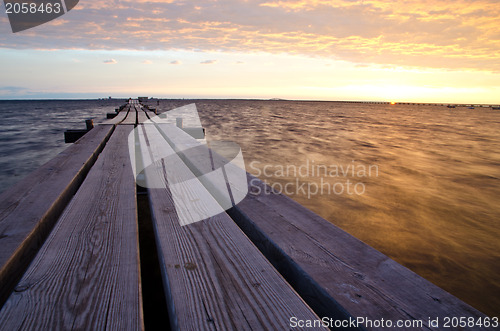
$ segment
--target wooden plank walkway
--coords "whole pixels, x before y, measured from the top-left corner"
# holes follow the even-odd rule
[[[102,125],[93,129],[78,141],[9,190],[0,195],[0,272],[0,305],[8,296],[24,271],[33,258],[55,223],[57,219],[84,179],[85,175],[89,171],[106,141],[112,133],[113,127],[109,125]]]
[[[174,199],[169,189],[154,188],[149,190],[150,201],[165,287],[169,305],[172,327],[176,330],[209,330],[254,329],[281,330],[289,327],[289,317],[295,316],[301,319],[316,320],[318,318],[261,254],[236,225],[225,212],[199,222],[182,226],[175,210]],[[170,149],[170,156],[175,158],[175,153],[153,125],[143,125],[139,131],[139,139],[144,159],[159,158],[163,155],[159,149]],[[217,202],[197,193],[204,188],[201,183],[196,184],[192,182],[186,188],[185,197],[190,196],[192,200],[198,200],[198,207],[204,210]],[[146,178],[155,178],[173,182],[172,173],[163,163],[159,162],[145,170],[157,174],[148,174]],[[183,163],[179,158],[176,173],[184,173],[185,177],[193,177],[186,165],[182,168]]]
[[[143,328],[141,288],[140,287],[137,219],[135,183],[129,159],[127,137],[133,127],[118,126],[104,151],[58,222],[51,234],[0,313],[0,325],[6,330],[35,329],[92,329],[137,330]]]

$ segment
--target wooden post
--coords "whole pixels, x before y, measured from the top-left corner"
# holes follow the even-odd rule
[[[92,129],[94,128],[93,121],[93,119],[88,119],[85,121],[86,125],[86,129],[84,130],[68,130],[64,131],[65,143],[73,143],[75,142]],[[108,116],[109,118],[109,113]]]
[[[86,123],[86,127],[87,131],[91,131],[89,130],[93,129],[94,125],[93,124],[93,119],[88,119],[84,122]]]

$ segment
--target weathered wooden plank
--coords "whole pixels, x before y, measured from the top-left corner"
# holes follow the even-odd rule
[[[205,143],[198,141],[178,127],[171,124],[161,124],[155,124],[163,137],[178,154],[184,162],[192,162],[197,166],[191,166],[190,170],[194,172],[197,176],[211,172],[213,169],[213,163],[210,154],[210,152]]]
[[[132,105],[128,104],[113,118],[105,121],[101,124],[111,124],[115,125],[120,123],[125,120],[128,116],[129,111]]]
[[[290,317],[309,320],[317,320],[318,318],[277,272],[227,215],[223,213],[189,225],[181,226],[175,208],[174,198],[168,188],[149,188],[149,195],[166,293],[168,299],[172,326],[174,330],[227,330],[246,329],[273,330],[290,329]],[[161,143],[162,138],[153,125],[141,125],[138,136],[146,165],[150,163],[150,159],[158,159],[165,156],[164,149],[168,150],[168,158],[176,158],[175,153],[166,142]],[[163,180],[163,185],[178,181],[172,178],[164,161],[155,163],[146,169],[147,179]],[[182,169],[182,162],[178,160],[177,169],[183,176],[190,173],[186,166]],[[200,204],[216,204],[216,201],[205,198]],[[187,188],[193,190],[201,189],[201,183],[197,186],[193,183]],[[199,206],[209,210],[211,206]],[[158,187],[158,183],[150,183]],[[310,329],[323,329],[319,327]]]
[[[145,104],[144,109],[150,116],[151,117],[152,117],[156,115],[158,115],[157,109],[153,107],[146,105]]]
[[[158,172],[147,173],[149,182],[154,184],[147,187],[156,188],[164,188],[168,187],[164,184],[163,171],[167,174],[170,179],[168,188],[172,193],[176,207],[179,220],[182,225],[190,224],[206,218],[210,215],[214,215],[225,211],[218,204],[214,202],[212,197],[184,163],[156,129],[154,125],[143,125],[142,130],[149,133],[148,138],[149,147],[154,156],[153,160],[162,160],[161,166],[162,170],[160,177],[156,176]],[[148,154],[143,154],[144,166],[154,163],[148,160]],[[191,201],[187,205],[185,201]],[[139,134],[143,131],[138,130]],[[159,164],[156,165],[160,168]]]
[[[135,125],[137,122],[137,110],[135,106],[135,104],[130,104],[129,107],[130,107],[127,115],[125,119],[119,123],[117,124],[124,125]]]
[[[42,244],[58,218],[82,182],[113,130],[113,125],[101,125],[94,128],[78,141],[62,152],[56,157],[42,166],[16,185],[5,192],[0,197],[0,307],[14,287]]]
[[[226,180],[228,179],[228,174],[226,170],[231,168],[223,168],[218,164],[215,166],[211,151],[207,148],[206,144],[195,139],[183,130],[171,124],[157,124],[157,126],[163,136],[169,143],[182,160],[187,164],[190,170],[195,174],[216,200],[224,209],[230,208],[234,199],[231,190],[227,186]],[[214,172],[215,168],[218,171]]]
[[[315,310],[319,315],[339,319],[347,319],[351,316],[356,317],[364,317],[372,320],[389,319],[393,321],[416,319],[428,324],[430,317],[442,319],[447,316],[485,317],[480,312],[357,239],[285,196],[273,193],[271,188],[247,173],[248,189],[250,193],[245,199],[230,210],[229,214]],[[195,147],[198,142],[187,135],[174,129],[161,131],[193,172],[207,173],[208,164],[202,162],[204,154],[200,149]],[[210,151],[213,170],[227,164],[227,160],[217,153]],[[226,180],[233,196],[240,196],[242,192],[234,192],[240,185],[233,185],[236,179],[227,173]],[[222,187],[202,180],[203,184],[213,192]]]
[[[142,306],[139,268],[137,214],[134,178],[128,152],[127,136],[132,130],[132,126],[118,126],[82,185],[62,215],[45,243],[0,312],[0,324],[5,330],[38,329],[52,330],[61,329],[88,329],[134,330],[143,329]]]
[[[381,253],[325,220],[284,195],[272,193],[272,189],[255,177],[248,175],[249,195],[229,212],[232,217],[281,272],[288,274],[287,279],[313,308],[319,315],[345,318],[342,314],[348,313],[356,318],[361,317],[373,320],[422,320],[423,326],[419,329],[438,329],[429,325],[429,319],[443,321],[444,317],[485,317],[485,315]]]
[[[138,124],[141,124],[149,120],[149,118],[146,113],[146,110],[140,105],[136,105],[136,107],[138,114]],[[155,116],[153,113],[149,112],[148,111],[150,117]]]

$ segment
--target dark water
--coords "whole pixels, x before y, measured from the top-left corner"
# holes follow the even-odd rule
[[[482,311],[492,316],[500,316],[500,111],[488,109],[467,109],[430,106],[382,105],[317,102],[197,100],[196,104],[209,139],[236,141],[242,148],[248,170],[279,189],[286,187],[290,196],[330,221]],[[115,101],[86,101],[0,102],[0,182],[3,189],[64,149],[63,130],[69,128],[84,128],[84,119],[91,117],[102,118],[122,103]],[[157,109],[168,110],[194,101],[162,101]],[[325,190],[322,194],[314,190],[321,187]],[[353,193],[355,183],[359,191]],[[299,188],[305,183],[305,191]]]
[[[114,109],[125,102],[115,100],[63,101],[52,101],[0,101],[0,192],[17,182],[35,169],[55,156],[67,146],[64,142],[64,130],[69,129],[85,129],[85,120],[89,118],[95,118],[94,124],[104,120],[107,112],[114,112]]]

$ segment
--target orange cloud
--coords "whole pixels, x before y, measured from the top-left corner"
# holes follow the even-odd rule
[[[5,24],[0,27],[0,46],[10,48],[53,48],[171,50],[179,49],[190,50],[284,53],[326,57],[362,63],[372,63],[424,67],[500,71],[500,62],[497,55],[500,50],[500,31],[497,26],[500,9],[497,0],[406,0],[402,1],[360,0],[223,0],[198,3],[171,0],[114,1],[107,0],[96,2],[83,2],[60,23],[42,26],[22,34],[9,34]]]

